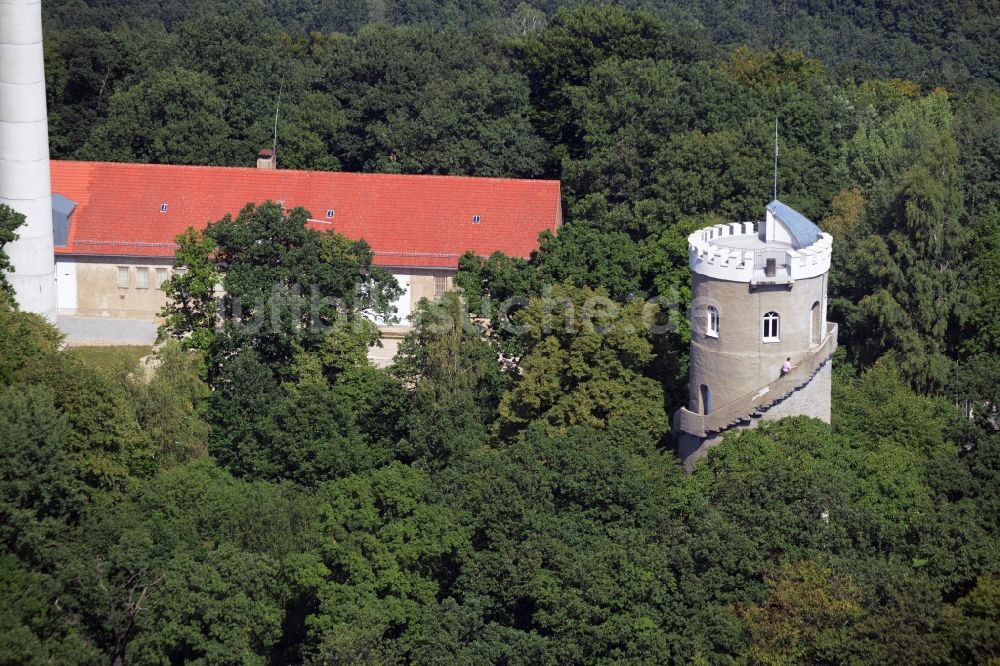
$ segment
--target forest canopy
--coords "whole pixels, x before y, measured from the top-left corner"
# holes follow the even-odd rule
[[[1000,433],[998,427],[1000,268],[1000,17],[975,3],[683,3],[659,0],[616,6],[474,2],[61,2],[43,5],[51,147],[55,158],[249,166],[259,148],[270,145],[279,90],[278,168],[560,179],[566,223],[528,258],[463,256],[453,292],[420,304],[394,366],[374,368],[364,353],[379,335],[366,315],[388,316],[399,285],[374,265],[368,244],[306,228],[309,212],[262,201],[181,237],[160,344],[145,360],[66,349],[56,328],[0,298],[0,663],[475,663],[526,664],[987,663],[1000,657]],[[773,186],[774,119],[779,123],[779,196],[835,236],[829,318],[840,323],[841,349],[833,360],[833,423],[798,417],[731,434],[687,475],[674,454],[668,415],[686,401],[689,287],[686,236],[705,224],[760,218]],[[544,324],[551,297],[568,308],[595,301],[614,304],[624,325],[607,334],[595,327],[554,331]],[[475,315],[513,297],[509,328]],[[316,285],[326,305],[318,313],[305,310],[300,284]],[[264,329],[245,326],[265,310],[272,318]]]

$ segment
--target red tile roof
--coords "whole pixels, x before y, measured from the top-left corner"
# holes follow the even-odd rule
[[[71,217],[67,246],[56,248],[56,254],[150,257],[171,257],[176,247],[173,239],[189,226],[202,229],[207,223],[237,212],[249,202],[282,201],[287,208],[303,206],[313,214],[315,229],[333,229],[353,239],[366,239],[373,249],[376,264],[395,267],[457,267],[458,256],[469,250],[484,256],[498,250],[512,256],[527,257],[536,246],[539,232],[556,228],[561,220],[559,181],[272,170],[245,168],[51,161],[52,190],[78,203]],[[333,209],[333,218],[326,219],[327,210]]]

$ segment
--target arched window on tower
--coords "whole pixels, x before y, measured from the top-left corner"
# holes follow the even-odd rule
[[[770,311],[764,314],[762,322],[762,338],[764,342],[779,342],[780,317],[777,312]]]
[[[720,315],[718,308],[713,305],[709,305],[707,309],[706,318],[706,335],[712,337],[719,337]]]

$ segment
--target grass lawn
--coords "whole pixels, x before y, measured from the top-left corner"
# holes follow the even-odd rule
[[[152,353],[153,346],[139,345],[124,345],[122,346],[84,346],[71,348],[68,352],[80,358],[86,365],[105,370],[111,370],[127,368],[131,369],[138,363],[139,359]]]

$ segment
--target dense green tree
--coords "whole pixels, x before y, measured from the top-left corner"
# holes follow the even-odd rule
[[[17,306],[13,289],[7,277],[7,272],[13,272],[14,268],[10,261],[9,256],[4,252],[4,248],[8,243],[18,240],[16,230],[25,223],[25,216],[4,204],[0,204],[0,305],[8,305]]]
[[[629,438],[584,427],[574,427],[552,436],[536,423],[515,446],[482,449],[445,474],[444,498],[455,498],[470,513],[476,552],[466,560],[457,584],[463,598],[485,600],[486,636],[506,628],[528,652],[512,660],[525,662],[669,661],[676,648],[679,618],[674,591],[678,582],[665,567],[678,525],[664,512],[669,490],[681,473],[676,461],[667,456],[640,454]],[[533,648],[529,640],[537,635],[541,639]]]
[[[865,616],[860,588],[849,580],[841,579],[814,562],[804,561],[786,569],[780,576],[768,582],[772,589],[771,594],[763,604],[745,609],[741,614],[748,627],[751,641],[746,654],[752,663],[764,664],[817,663],[846,663],[851,660],[844,648],[859,641],[858,626]]]
[[[388,461],[384,458],[375,458],[379,454],[385,456],[387,452],[369,448],[358,430],[350,403],[339,393],[330,389],[324,381],[306,381],[284,387],[281,400],[267,408],[269,414],[261,420],[271,420],[272,436],[262,444],[262,456],[266,456],[270,463],[264,468],[278,471],[272,476],[260,470],[251,476],[269,478],[285,478],[310,485],[374,467]]]
[[[407,436],[400,444],[401,452],[406,458],[431,466],[441,466],[479,446],[485,441],[491,424],[497,419],[500,397],[511,381],[503,371],[494,350],[483,338],[481,329],[471,321],[458,294],[448,291],[438,303],[422,300],[413,318],[414,329],[401,344],[394,370],[403,381],[413,387],[411,398],[402,422]]]
[[[38,665],[55,663],[66,664],[89,664],[98,661],[98,655],[88,641],[63,614],[62,609],[54,606],[51,600],[59,598],[60,584],[53,577],[22,563],[8,553],[0,553],[0,663],[5,666]]]
[[[362,349],[377,340],[375,328],[361,317],[361,312],[392,321],[392,301],[400,291],[390,273],[372,264],[372,253],[365,241],[354,242],[334,233],[322,233],[306,226],[310,213],[300,208],[286,213],[278,203],[246,206],[235,219],[228,215],[199,233],[189,232],[180,237],[176,264],[182,271],[165,284],[166,293],[177,297],[164,309],[165,333],[181,338],[191,335],[191,344],[208,350],[208,376],[213,377],[227,360],[240,350],[253,349],[282,380],[291,378],[296,357],[303,352],[315,354],[331,373],[343,361],[340,340],[349,349]],[[221,326],[216,318],[215,290],[220,286],[224,293]]]
[[[110,97],[108,116],[94,131],[81,151],[81,156],[92,159],[98,156],[110,161],[197,164],[230,163],[233,157],[230,128],[222,117],[223,103],[215,90],[215,83],[205,74],[179,67],[153,75],[129,88],[115,93]]]
[[[63,341],[62,333],[39,315],[21,312],[15,309],[9,304],[0,303],[0,384],[5,386],[17,383],[25,383],[32,380],[53,362]]]
[[[323,86],[347,116],[347,125],[336,137],[337,154],[346,169],[398,172],[494,176],[536,176],[548,158],[548,146],[535,133],[529,121],[530,109],[527,84],[502,58],[498,36],[484,26],[471,35],[453,28],[443,31],[368,26],[352,40],[332,39],[318,47],[316,59],[323,72]]]
[[[640,300],[623,305],[610,300],[604,292],[558,284],[531,301],[515,318],[529,352],[520,361],[520,378],[500,403],[500,432],[510,437],[536,419],[542,421],[555,433],[578,424],[598,428],[623,428],[636,438],[635,446],[647,446],[657,441],[668,429],[662,391],[658,383],[642,375],[642,370],[654,357],[647,330],[656,311]]]
[[[135,76],[144,76],[139,70],[144,70],[156,60],[154,54],[159,48],[154,45],[157,40],[150,35],[141,40],[127,30],[120,28],[112,32],[88,26],[81,26],[78,20],[64,30],[47,32],[44,43],[46,64],[45,68],[48,118],[50,129],[50,148],[54,157],[73,157],[85,145],[90,135],[108,116],[112,96],[135,82]]]
[[[202,359],[198,354],[185,350],[177,342],[164,345],[158,350],[151,377],[135,376],[131,381],[137,421],[156,446],[165,466],[180,463],[206,455],[209,430],[202,413],[210,391],[202,380]]]
[[[281,637],[283,614],[277,561],[266,554],[249,552],[224,542],[217,548],[194,553],[179,553],[164,564],[150,588],[146,607],[136,613],[133,631],[135,635],[125,649],[125,660],[132,663],[197,662],[207,664],[224,664],[236,661],[249,664],[265,664]]]
[[[319,547],[290,561],[292,581],[308,595],[315,610],[308,618],[310,662],[323,663],[346,661],[376,663],[399,658],[399,643],[405,644],[407,633],[418,621],[424,609],[449,593],[446,583],[454,575],[459,557],[468,549],[468,534],[457,521],[455,509],[426,502],[431,480],[428,474],[395,462],[385,468],[327,484],[317,494],[316,520],[312,529]]]
[[[169,300],[159,313],[164,322],[158,331],[158,342],[170,336],[179,339],[183,347],[207,350],[212,341],[216,324],[217,305],[215,293],[219,278],[211,258],[215,248],[213,240],[190,227],[176,238],[178,247],[174,256],[174,271],[162,287]]]
[[[340,169],[341,163],[337,153],[336,139],[346,123],[346,115],[338,108],[330,97],[316,91],[310,91],[301,96],[299,100],[278,111],[281,115],[278,127],[278,160],[281,168],[309,170],[335,171]]]
[[[0,391],[0,440],[5,472],[0,482],[0,541],[8,552],[15,554],[22,560],[39,564],[51,564],[51,550],[67,528],[81,513],[83,500],[81,485],[74,473],[68,450],[69,429],[66,420],[57,410],[51,388],[34,385],[26,390],[9,387]]]
[[[286,594],[278,578],[280,560],[303,547],[309,512],[290,488],[261,483],[239,482],[206,459],[171,469],[140,488],[112,510],[95,512],[84,525],[78,554],[70,563],[65,603],[108,661],[159,663],[172,660],[201,660],[207,663],[230,663],[234,655],[249,663],[265,663],[282,638]]]
[[[1000,118],[1000,94],[995,92],[973,91],[959,98],[955,106],[954,134],[959,147],[959,159],[963,172],[962,184],[965,204],[973,215],[984,214],[1000,197]]]
[[[390,273],[372,265],[372,254],[366,243],[307,228],[308,212],[300,208],[286,214],[279,204],[266,203],[258,207],[249,204],[234,220],[230,215],[197,233],[190,230],[179,238],[178,273],[164,286],[167,293],[179,296],[163,310],[167,318],[161,336],[170,334],[206,351],[207,374],[212,389],[206,416],[213,429],[209,450],[230,472],[247,478],[292,479],[308,485],[368,468],[390,459],[395,442],[386,441],[387,431],[365,439],[352,416],[366,389],[339,375],[366,365],[365,351],[379,339],[376,327],[362,314],[393,321],[392,301],[400,291]],[[214,298],[220,286],[224,294],[221,311]],[[362,385],[372,378],[362,373],[354,375]]]
[[[937,93],[922,99],[903,103],[896,112],[873,127],[863,126],[848,146],[848,164],[866,199],[866,223],[847,238],[850,267],[857,269],[834,301],[834,310],[853,325],[847,339],[856,358],[865,365],[888,353],[913,385],[926,390],[941,390],[950,374],[958,327],[967,313],[967,298],[957,269],[966,244],[957,149],[951,132],[952,116],[945,93]]]
[[[159,464],[154,443],[137,422],[135,407],[126,388],[108,372],[88,365],[70,353],[54,357],[28,380],[52,387],[56,407],[68,425],[66,447],[75,477],[85,483],[88,494],[93,500],[103,493],[120,494],[132,489],[140,478],[150,475]]]
[[[266,418],[271,408],[280,401],[281,393],[272,373],[252,349],[240,353],[230,360],[220,372],[214,382],[206,417],[213,428],[209,451],[222,466],[237,476],[272,478],[280,473],[280,468],[275,468],[269,452],[272,423]]]
[[[976,221],[969,246],[970,250],[963,272],[968,284],[972,307],[962,346],[966,353],[989,353],[994,359],[1000,351],[1000,325],[995,314],[1000,306],[1000,243],[1000,206],[991,206]]]
[[[226,130],[225,151],[213,162],[249,166],[259,149],[272,144],[274,113],[279,101],[279,91],[288,93],[287,99],[302,99],[309,89],[310,76],[303,64],[288,58],[281,48],[279,23],[264,16],[259,9],[251,5],[241,7],[220,3],[218,10],[194,17],[176,27],[178,67],[201,73],[211,85],[213,108],[217,108],[216,119]]]
[[[548,145],[535,134],[529,120],[527,86],[522,77],[514,73],[491,71],[484,66],[452,76],[432,79],[410,102],[413,108],[396,110],[383,122],[375,122],[367,128],[377,142],[376,153],[369,165],[372,169],[389,172],[470,175],[489,177],[523,177],[539,174],[548,158]]]
[[[570,98],[573,88],[587,83],[593,68],[610,59],[641,59],[651,57],[659,51],[665,34],[664,26],[651,15],[643,12],[631,12],[610,5],[600,7],[590,6],[558,11],[547,26],[539,32],[525,37],[515,44],[515,57],[521,70],[528,77],[538,127],[543,137],[562,146],[570,156],[577,156],[582,148],[579,137],[573,134],[576,124]]]
[[[1000,657],[1000,586],[996,577],[992,575],[984,575],[977,580],[974,588],[965,596],[958,600],[954,608],[945,609],[949,614],[949,632],[951,633],[952,657],[957,663],[987,663]]]

